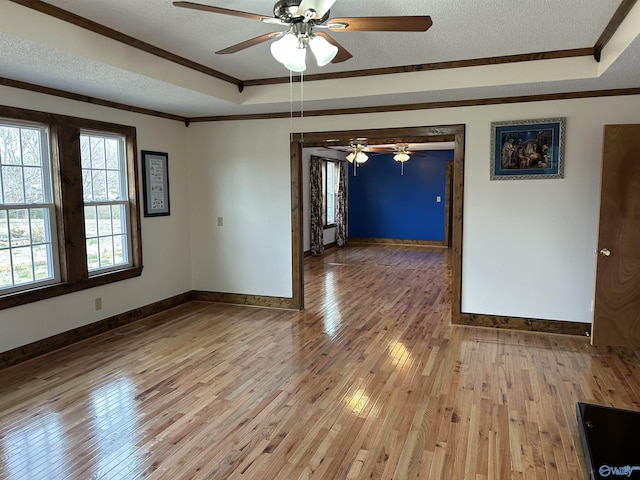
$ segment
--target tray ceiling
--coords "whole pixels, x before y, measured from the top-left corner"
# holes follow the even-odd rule
[[[521,0],[495,0],[491,2],[408,0],[398,2],[363,0],[336,0],[330,17],[405,15],[430,15],[434,25],[425,33],[348,32],[330,34],[354,55],[349,61],[320,68],[309,62],[304,94],[306,110],[356,108],[577,91],[640,88],[640,5],[635,3],[604,51],[601,63],[589,54],[564,58],[380,75],[357,76],[362,71],[519,55],[593,48],[618,9],[633,2],[592,0],[575,0],[536,2]],[[288,78],[288,71],[271,57],[268,42],[231,55],[217,55],[213,52],[262,34],[283,29],[253,20],[179,8],[164,0],[49,0],[49,4],[197,64],[197,68],[189,68],[26,6],[44,2],[18,0],[3,2],[0,23],[0,77],[184,117],[195,117],[287,112],[299,101],[300,92],[284,83],[270,84],[263,79]],[[270,15],[273,2],[262,0],[204,0],[200,3]],[[348,71],[351,78],[322,79],[324,75],[338,75]],[[241,93],[233,80],[247,84]],[[209,74],[211,70],[232,81],[226,81]]]

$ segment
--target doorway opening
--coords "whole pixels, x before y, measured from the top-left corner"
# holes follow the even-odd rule
[[[454,157],[451,175],[451,190],[452,206],[450,214],[451,282],[451,323],[459,323],[461,307],[462,263],[462,226],[465,124],[456,125],[366,130],[315,132],[293,135],[290,147],[291,157],[291,191],[292,207],[291,211],[292,241],[292,306],[300,310],[304,309],[304,264],[302,197],[302,148],[321,147],[327,148],[333,146],[346,144],[354,138],[367,138],[370,143],[390,144],[409,143],[454,142]]]

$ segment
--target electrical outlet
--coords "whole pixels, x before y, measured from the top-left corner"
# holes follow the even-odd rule
[[[219,226],[223,226],[223,217],[217,217],[217,225]]]
[[[441,196],[437,196],[436,198],[436,202],[439,203],[441,202]]]
[[[102,308],[102,298],[100,297],[96,298],[95,299],[95,310],[101,310]]]

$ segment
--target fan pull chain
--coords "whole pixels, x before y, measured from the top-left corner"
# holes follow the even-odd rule
[[[300,119],[300,126],[301,138],[300,140],[303,145],[304,141],[304,70],[300,74],[300,100],[301,104]]]
[[[289,72],[289,82],[290,104],[290,144],[293,140],[293,73],[290,69]]]

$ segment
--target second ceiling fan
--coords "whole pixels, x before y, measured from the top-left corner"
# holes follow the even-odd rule
[[[330,9],[337,0],[277,0],[273,9],[273,16],[268,16],[196,3],[185,1],[174,1],[173,6],[250,19],[288,28],[286,30],[267,33],[217,51],[216,54],[231,54],[273,39],[280,38],[271,45],[272,56],[290,70],[300,72],[306,69],[305,57],[307,45],[312,50],[319,66],[323,66],[329,63],[340,63],[352,58],[351,54],[322,29],[335,33],[360,31],[375,32],[424,32],[431,27],[432,23],[430,16],[391,16],[330,18]]]

